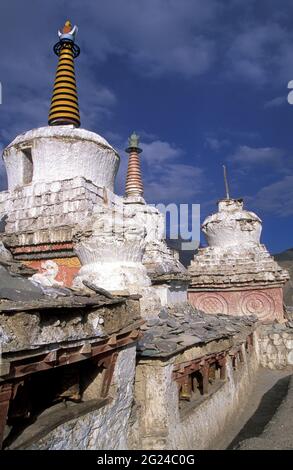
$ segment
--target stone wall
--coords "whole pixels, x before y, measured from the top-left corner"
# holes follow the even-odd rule
[[[179,283],[174,282],[169,284],[154,285],[155,290],[160,299],[162,306],[168,305],[181,304],[187,302],[187,291],[186,286],[183,282]]]
[[[254,378],[258,368],[258,362],[256,354],[251,357],[245,356],[245,362],[240,370],[234,372],[231,360],[227,361],[227,379],[223,386],[211,396],[209,397],[191,413],[182,420],[171,427],[171,432],[169,438],[170,444],[180,449],[187,448],[204,449],[213,448],[213,442],[229,424],[235,419],[239,412],[246,403],[253,386]]]
[[[93,297],[69,296],[64,296],[56,299],[44,296],[40,299],[21,302],[21,308],[18,302],[7,302],[0,303],[0,345],[3,353],[13,355],[16,351],[21,352],[42,348],[51,350],[67,342],[72,346],[76,341],[76,346],[87,340],[90,344],[99,339],[106,338],[113,333],[117,334],[121,330],[130,327],[132,323],[140,320],[139,301],[135,299],[108,299],[98,295]],[[36,291],[29,292],[28,281],[24,284],[20,283],[16,285],[20,289],[27,290],[27,295],[33,295]]]
[[[273,325],[264,326],[258,329],[258,339],[260,354],[260,364],[265,367],[272,369],[279,369],[292,368],[293,364],[293,328],[286,327],[285,325],[279,325],[275,324]]]
[[[37,442],[28,448],[35,450],[105,450],[112,449],[119,450],[128,448],[127,440],[128,424],[133,398],[133,386],[135,371],[135,355],[136,357],[135,345],[120,352],[116,364],[112,383],[109,395],[113,397],[112,402],[99,410],[93,411],[78,418],[69,421],[64,424],[59,426]]]
[[[129,437],[130,444],[133,448],[152,449],[206,449],[212,446],[213,441],[239,412],[240,407],[244,406],[249,395],[258,366],[258,352],[255,348],[249,355],[242,344],[242,351],[244,362],[239,370],[234,371],[231,359],[227,359],[227,377],[220,387],[210,394],[200,403],[189,409],[187,414],[181,415],[179,409],[179,400],[178,385],[172,378],[174,359],[167,361],[158,360],[140,361],[137,367],[135,396],[136,404],[133,411],[135,418]],[[189,360],[212,351],[213,350],[228,347],[224,340],[216,343],[211,343],[201,348],[192,348],[184,352],[179,361]]]
[[[89,219],[97,205],[103,205],[106,203],[112,206],[118,198],[111,192],[95,185],[82,177],[77,177],[63,181],[47,182],[49,183],[42,182],[18,188],[11,192],[8,200],[7,193],[2,203],[2,212],[8,212],[8,218],[6,224],[6,232],[13,232],[29,230],[36,230],[59,226],[77,224],[81,224]]]

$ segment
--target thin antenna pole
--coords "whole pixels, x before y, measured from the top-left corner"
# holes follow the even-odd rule
[[[227,175],[226,167],[224,164],[223,166],[224,179],[226,194],[226,199],[230,199],[229,188],[228,184]]]

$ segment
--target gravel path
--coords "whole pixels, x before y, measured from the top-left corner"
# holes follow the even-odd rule
[[[293,448],[293,380],[292,371],[274,371],[267,369],[260,369],[255,384],[254,388],[249,398],[247,405],[240,410],[238,418],[231,424],[227,427],[226,431],[222,434],[220,439],[212,445],[211,449],[237,449],[241,450],[250,449],[284,449]]]

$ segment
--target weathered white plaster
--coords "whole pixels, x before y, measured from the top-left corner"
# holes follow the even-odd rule
[[[133,448],[157,450],[162,449],[206,449],[211,447],[214,440],[219,437],[224,428],[231,422],[239,412],[239,408],[245,404],[253,385],[253,380],[258,368],[258,358],[256,352],[246,356],[245,348],[241,347],[246,360],[239,370],[235,372],[229,358],[227,366],[227,378],[225,383],[216,391],[182,417],[179,411],[179,399],[178,386],[172,379],[173,364],[171,360],[167,363],[159,360],[140,361],[137,367],[135,392],[138,420],[130,431],[129,439]],[[178,356],[176,362],[180,362]]]
[[[112,292],[119,291],[127,291],[133,294],[138,294],[142,296],[140,303],[142,316],[147,317],[158,315],[161,305],[160,298],[165,305],[164,294],[160,295],[156,287],[151,287],[151,280],[148,273],[165,274],[184,271],[183,267],[167,247],[164,240],[164,217],[154,208],[148,205],[123,203],[123,200],[117,198],[114,205],[101,207],[95,206],[93,216],[75,238],[75,250],[81,262],[82,266],[74,282],[75,287],[82,287],[82,283],[85,279],[96,285]],[[166,294],[171,303],[175,302],[186,301],[186,284],[179,282]]]
[[[113,293],[123,291],[132,294],[138,294],[141,286],[146,286],[150,285],[150,280],[148,280],[146,270],[140,263],[128,262],[116,262],[100,262],[92,263],[81,268],[75,280],[74,285],[76,287],[83,287],[82,281],[86,280],[97,286],[107,290]]]
[[[233,289],[241,291],[242,288],[256,289],[255,288],[280,286],[288,280],[288,273],[277,264],[264,245],[260,243],[260,236],[262,227],[261,220],[254,213],[243,210],[243,200],[220,200],[218,212],[208,217],[203,223],[202,229],[209,245],[198,250],[190,264],[188,271],[191,277],[190,290],[201,291],[215,291],[219,289]]]
[[[113,193],[114,181],[119,162],[119,156],[106,140],[94,133],[71,126],[50,126],[29,131],[17,137],[4,151],[4,159],[8,174],[9,190],[2,203],[3,212],[8,214],[5,229],[15,247],[39,243],[75,242],[75,251],[82,265],[74,284],[77,288],[84,288],[83,280],[89,281],[96,285],[110,291],[126,291],[142,295],[141,306],[143,314],[147,316],[158,314],[161,303],[156,291],[151,286],[151,275],[176,274],[186,271],[166,245],[164,231],[164,216],[155,208],[146,204],[143,199],[120,198]],[[180,287],[165,293],[168,298],[164,302],[186,300],[185,292],[177,293],[186,290],[186,284],[182,283]],[[30,157],[33,169],[29,183],[28,157]],[[37,274],[34,280],[43,280],[43,274]]]
[[[32,178],[32,183],[60,181],[77,177],[82,177],[99,186],[104,186],[113,191],[115,178],[119,164],[119,156],[106,140],[97,134],[83,129],[79,129],[71,126],[51,126],[34,129],[18,136],[4,151],[3,155],[8,177],[8,187],[10,191],[17,187],[30,183],[27,179],[27,160],[25,153],[30,151],[33,165]]]
[[[0,260],[10,260],[12,259],[12,255],[9,250],[8,251],[1,240],[0,242]]]
[[[157,317],[161,309],[162,304],[159,296],[154,286],[150,286],[146,287],[141,287],[137,288],[137,293],[141,296],[140,301],[140,313],[143,318],[152,318]]]
[[[135,345],[119,352],[113,378],[113,382],[110,389],[109,395],[113,397],[113,401],[105,407],[70,421],[58,427],[32,446],[31,449],[62,450],[123,450],[128,448],[127,440],[129,419],[133,398],[133,387],[135,371],[135,355],[136,357]]]
[[[76,286],[81,286],[83,280],[87,280],[95,284],[99,287],[112,291],[116,291],[127,290],[132,293],[137,293],[139,288],[150,286],[150,279],[148,278],[146,269],[142,263],[143,252],[145,245],[145,228],[138,225],[128,214],[121,212],[114,212],[108,209],[104,208],[91,221],[89,230],[82,232],[76,236],[75,246],[75,250],[81,262],[82,266],[75,281]]]
[[[7,216],[5,231],[8,233],[16,233],[21,231],[53,230],[60,226],[85,225],[95,211],[97,206],[103,206],[105,189],[97,186],[84,179],[83,177],[77,177],[69,180],[38,183],[18,188],[10,192],[10,198],[6,205],[5,210]],[[107,190],[107,197],[111,200],[111,204],[116,204],[116,196],[111,192]]]
[[[170,284],[172,285],[164,284],[160,284],[158,285],[154,285],[153,287],[160,299],[162,305],[172,305],[187,302],[187,292],[186,285],[176,284]]]
[[[213,443],[221,434],[225,427],[231,423],[239,413],[239,409],[245,405],[253,386],[253,381],[257,371],[258,366],[255,355],[247,360],[239,371],[234,372],[230,359],[227,363],[227,381],[221,388],[205,401],[191,414],[171,428],[169,444],[178,449],[208,449],[213,447]]]
[[[224,248],[228,246],[237,246],[241,249],[241,245],[250,244],[259,244],[262,227],[260,218],[252,212],[243,210],[243,200],[238,200],[230,199],[228,200],[223,200],[218,202],[218,212],[206,218],[202,225],[202,229],[206,237],[209,246]]]
[[[187,271],[176,256],[174,252],[168,248],[165,238],[165,219],[163,214],[156,208],[152,206],[140,204],[131,204],[127,203],[126,209],[129,215],[134,218],[140,226],[144,226],[146,231],[145,244],[145,248],[142,261],[147,270],[148,274],[152,280],[156,279],[158,282],[158,276],[165,275],[175,278],[177,277],[176,284],[179,290],[186,291],[186,282],[181,282],[182,275],[187,275]],[[160,282],[164,285],[164,279]]]
[[[0,220],[9,212],[9,208],[11,207],[10,197],[10,193],[7,191],[3,191],[1,192],[0,193]]]

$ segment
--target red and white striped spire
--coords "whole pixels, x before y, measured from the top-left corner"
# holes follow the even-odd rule
[[[144,190],[140,165],[140,159],[139,155],[143,150],[139,148],[139,137],[134,131],[128,140],[129,144],[128,148],[125,150],[129,155],[128,168],[126,180],[125,195],[126,198],[143,198],[143,194]]]

